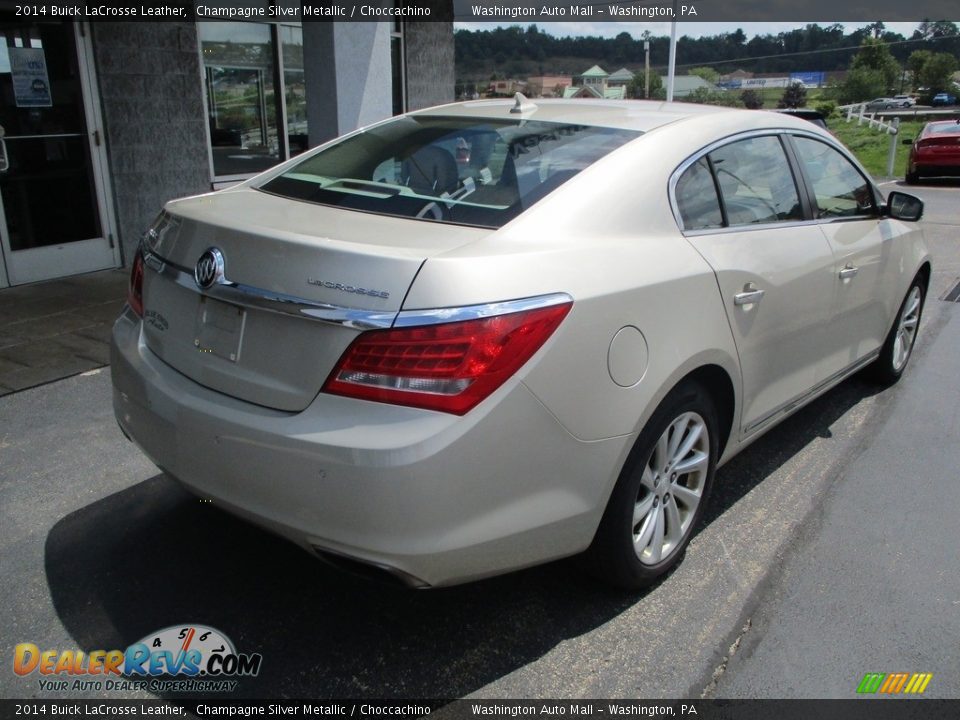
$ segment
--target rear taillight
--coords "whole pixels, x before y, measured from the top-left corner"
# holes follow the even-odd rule
[[[556,329],[572,307],[572,301],[546,307],[463,321],[365,332],[356,338],[344,354],[325,384],[324,392],[369,400],[441,411],[461,415],[469,411],[503,384],[541,347]]]
[[[139,316],[142,317],[144,312],[143,303],[143,287],[144,261],[142,252],[138,250],[135,255],[132,267],[128,289],[128,294],[127,301],[132,310]]]
[[[934,137],[920,140],[917,144],[918,148],[922,149],[932,147],[955,146],[960,145],[960,138],[954,137]]]

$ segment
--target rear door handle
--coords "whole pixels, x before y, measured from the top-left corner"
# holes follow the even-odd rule
[[[839,275],[840,279],[847,279],[852,278],[858,274],[859,268],[848,264],[840,270]]]
[[[734,303],[736,306],[740,306],[752,304],[759,302],[764,295],[764,290],[758,289],[751,283],[749,283],[744,287],[743,291],[734,296]]]

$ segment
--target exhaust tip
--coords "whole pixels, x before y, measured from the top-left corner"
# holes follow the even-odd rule
[[[413,589],[426,589],[432,587],[427,582],[396,568],[353,558],[313,545],[312,549],[318,558],[324,563],[350,575],[374,582]]]

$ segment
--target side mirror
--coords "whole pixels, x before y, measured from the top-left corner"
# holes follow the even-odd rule
[[[914,141],[912,138],[906,138],[901,141],[903,145],[912,145]]]
[[[909,194],[897,191],[892,191],[888,197],[886,205],[883,206],[883,214],[895,219],[906,221],[917,221],[921,219],[923,212],[924,204],[921,199]]]

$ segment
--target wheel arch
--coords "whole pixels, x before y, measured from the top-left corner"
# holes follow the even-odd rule
[[[925,299],[928,296],[929,286],[932,271],[932,267],[929,260],[925,260],[921,265],[916,273],[915,278],[920,278],[923,284],[923,290]]]
[[[715,404],[717,413],[717,419],[720,425],[719,430],[718,460],[722,458],[730,440],[734,425],[734,418],[736,407],[736,397],[733,381],[725,369],[715,364],[708,364],[699,367],[685,375],[680,381],[675,384],[674,388],[688,381],[696,382],[705,388]]]

